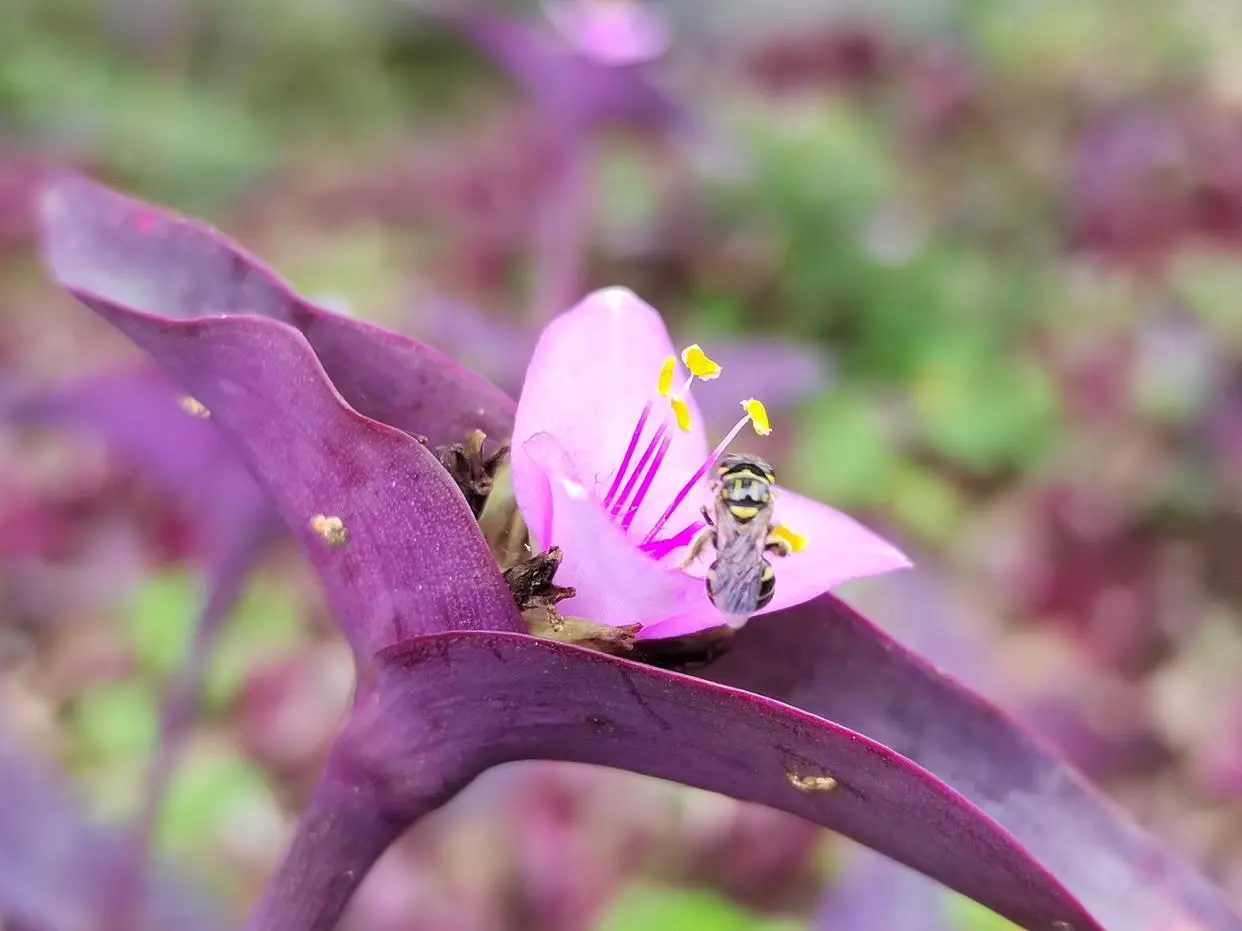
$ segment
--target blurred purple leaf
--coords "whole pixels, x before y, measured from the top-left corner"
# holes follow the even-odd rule
[[[774,411],[793,406],[822,391],[832,379],[832,368],[822,349],[770,336],[743,336],[731,339],[718,337],[705,344],[713,359],[719,363],[728,375],[727,386],[721,382],[707,382],[697,387],[695,397],[704,416],[711,423],[732,423],[736,416],[738,397],[762,398],[766,407]],[[678,339],[678,345],[694,342],[689,339]]]
[[[114,873],[113,861],[125,841],[89,826],[65,785],[45,769],[28,761],[8,738],[0,734],[0,855],[0,919],[36,931],[70,931],[102,927],[99,908],[107,902]],[[153,876],[141,901],[143,919],[129,927],[149,931],[207,931],[225,926],[208,902],[163,870]]]
[[[814,824],[789,814],[756,805],[706,806],[706,813],[696,812],[685,819],[677,845],[685,849],[679,858],[682,864],[670,878],[678,884],[709,888],[750,909],[765,914],[800,911],[816,899],[823,880],[820,858],[825,833]]]
[[[865,87],[875,85],[890,70],[894,52],[891,38],[874,28],[834,23],[768,38],[746,50],[742,63],[743,73],[763,89],[778,94],[828,87]]]
[[[11,422],[62,428],[76,433],[93,434],[126,464],[171,494],[195,519],[195,525],[203,534],[204,550],[210,555],[227,540],[279,525],[264,493],[210,420],[192,415],[181,404],[184,394],[171,379],[156,369],[140,369],[102,373],[62,387],[26,390],[4,404],[3,416]]]
[[[284,527],[266,496],[215,425],[183,408],[176,384],[158,370],[106,372],[60,388],[28,392],[6,405],[5,415],[13,422],[53,426],[96,435],[120,458],[178,499],[199,531],[206,582],[205,601],[184,654],[185,658],[161,709],[160,738],[149,769],[132,840],[115,865],[111,907],[118,915],[129,916],[140,900],[143,862],[168,779],[192,720],[208,662],[222,626],[239,599],[258,556]]]
[[[1126,819],[1083,780],[988,703],[904,649],[835,597],[826,595],[813,602],[752,622],[736,636],[733,648],[705,672],[713,681],[772,697],[870,736],[929,770],[974,803],[1008,831],[1109,929],[1158,929],[1180,922],[1196,922],[1201,929],[1239,929],[1242,921],[1228,909],[1217,889],[1185,862]]]
[[[476,427],[488,435],[503,436],[512,420],[513,402],[505,394],[437,350],[366,322],[323,309],[303,299],[265,265],[207,225],[138,201],[81,177],[64,176],[47,187],[42,207],[45,258],[63,287],[92,309],[126,308],[172,318],[240,314],[263,315],[293,326],[307,339],[338,391],[357,411],[407,432],[424,435],[437,444],[457,440]]]
[[[761,397],[769,410],[778,411],[795,405],[823,390],[833,379],[833,365],[823,349],[769,336],[715,337],[704,344],[711,355],[728,374],[728,383],[708,382],[698,386],[695,396],[704,417],[712,424],[732,424],[736,419],[738,397]],[[536,328],[495,315],[488,315],[465,302],[438,297],[423,303],[411,318],[411,329],[428,343],[477,369],[513,397],[519,393],[538,335]],[[688,345],[698,338],[675,337],[676,345]]]
[[[1094,114],[1078,145],[1067,186],[1071,238],[1074,246],[1145,271],[1159,269],[1178,245],[1198,239],[1236,250],[1242,241],[1242,129],[1233,110],[1191,98],[1171,99],[1139,106],[1120,107]]]
[[[854,850],[842,874],[835,878],[811,922],[810,931],[940,931],[952,931],[953,927],[946,915],[946,897],[943,890],[923,876],[887,858],[864,849]]]
[[[518,395],[537,337],[535,329],[510,318],[486,314],[469,303],[448,298],[437,297],[423,302],[415,313],[411,314],[410,327],[423,340],[484,374],[488,379],[512,396]]]
[[[690,127],[691,115],[650,78],[649,72],[639,64],[625,65],[603,64],[577,53],[559,34],[535,21],[478,9],[449,9],[447,4],[423,4],[409,0],[410,5],[456,29],[477,45],[519,84],[554,132],[575,135],[610,122],[668,130],[682,130]]]

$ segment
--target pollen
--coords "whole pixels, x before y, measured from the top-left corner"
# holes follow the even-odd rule
[[[698,344],[692,344],[684,349],[680,355],[683,363],[693,376],[705,381],[717,378],[721,373],[722,367],[708,356]]]
[[[348,529],[340,517],[319,514],[312,517],[309,523],[310,529],[319,536],[325,545],[334,548],[342,547],[349,542],[350,534]]]
[[[766,409],[762,402],[753,398],[742,401],[741,405],[750,419],[756,433],[761,436],[768,436],[771,432],[770,423]]]
[[[799,534],[782,524],[777,524],[770,531],[772,535],[777,537],[787,543],[791,552],[796,553],[802,551],[807,546],[807,538],[803,535]]]
[[[210,417],[210,410],[204,405],[192,396],[187,395],[180,398],[179,403],[183,410],[195,417],[205,419]]]
[[[686,401],[680,398],[675,397],[669,400],[679,429],[685,432],[689,432],[691,427],[691,417],[689,407]]]
[[[813,793],[831,792],[838,788],[839,783],[834,777],[824,774],[801,775],[786,767],[785,776],[792,786],[802,792]]]
[[[668,397],[671,393],[676,364],[676,358],[670,354],[664,361],[658,378],[657,389],[660,396]]]

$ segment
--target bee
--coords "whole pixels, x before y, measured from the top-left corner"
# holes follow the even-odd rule
[[[775,589],[775,575],[767,554],[786,556],[792,551],[788,541],[774,533],[774,473],[771,466],[758,457],[732,453],[720,460],[712,487],[714,502],[712,511],[703,506],[702,513],[707,525],[692,541],[682,569],[693,562],[710,542],[716,553],[705,579],[708,597],[724,616],[730,627],[741,627],[747,618],[771,602]]]

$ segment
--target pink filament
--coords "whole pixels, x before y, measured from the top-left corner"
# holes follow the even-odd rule
[[[751,421],[748,414],[740,420],[717,446],[703,464],[682,488],[668,507],[642,541],[644,545],[652,542],[679,506],[713,466],[719,457],[732,442],[744,426]]]
[[[645,496],[648,491],[671,444],[672,436],[665,435],[662,440],[658,451],[633,501],[627,511],[621,525],[623,530],[628,531]],[[666,435],[667,430],[663,430]]]
[[[655,453],[658,446],[667,432],[668,425],[667,418],[656,431],[621,493],[613,503],[610,512],[614,518],[618,516],[642,474],[645,467]]]
[[[689,545],[695,536],[705,525],[702,520],[697,520],[670,537],[663,539],[641,544],[640,549],[645,553],[658,561],[678,548]]]
[[[639,417],[621,464],[603,503],[606,510],[610,507],[625,475],[644,429],[653,406],[649,401],[644,407]]]

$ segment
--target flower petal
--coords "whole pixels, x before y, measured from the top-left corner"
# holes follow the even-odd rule
[[[1002,825],[1088,909],[1102,928],[1147,930],[1182,927],[1214,931],[1232,931],[1242,926],[1213,885],[1173,852],[1155,841],[998,709],[901,646],[840,600],[830,595],[767,618],[755,619],[735,636],[730,650],[704,671],[705,678],[771,697],[869,735],[931,771]],[[920,600],[912,606],[919,615],[936,609]]]
[[[552,436],[543,433],[528,440],[522,448],[529,460],[527,481],[542,480],[547,490],[549,510],[539,524],[530,524],[542,547],[559,546],[565,555],[555,578],[558,584],[575,587],[577,594],[558,605],[562,612],[613,626],[652,622],[685,611],[689,605],[707,602],[702,582],[657,562],[641,552],[585,489]]]
[[[892,544],[847,515],[820,502],[779,486],[776,492],[775,519],[807,539],[804,550],[784,557],[771,557],[776,577],[774,600],[758,614],[765,614],[805,602],[846,582],[911,567],[912,561]]]
[[[771,557],[776,577],[775,594],[771,603],[755,614],[763,615],[808,601],[847,581],[876,575],[911,566],[911,561],[891,544],[850,517],[818,501],[779,487],[776,491],[776,519],[807,539],[806,549],[783,557]],[[725,619],[705,597],[703,602],[691,604],[685,611],[671,613],[658,622],[646,626],[638,635],[638,639],[659,639],[682,636],[723,624]],[[702,579],[710,562],[710,556],[699,559],[686,569],[688,574]],[[684,549],[673,554],[672,559],[680,559]]]
[[[669,26],[664,12],[647,0],[620,3],[596,0],[544,0],[541,4],[546,16],[568,44],[581,54],[603,65],[612,66],[626,66],[651,61],[665,52],[670,40]]]
[[[509,433],[514,405],[507,396],[467,369],[432,348],[369,323],[319,308],[297,294],[285,281],[235,243],[209,226],[126,196],[82,177],[64,176],[46,186],[40,206],[45,260],[62,286],[87,305],[102,312],[102,304],[172,318],[230,314],[258,314],[282,321],[303,332],[340,394],[360,413],[410,433],[426,435],[436,445],[460,440],[475,427],[498,439]]]
[[[513,480],[518,503],[523,513],[539,514],[546,510],[546,488],[537,469],[532,472],[523,445],[538,433],[553,435],[590,495],[602,499],[617,473],[644,405],[653,398],[662,364],[675,350],[660,314],[625,288],[611,288],[594,292],[569,311],[551,321],[541,335],[530,362],[514,425]],[[691,421],[689,433],[672,427],[672,443],[630,530],[637,537],[647,530],[709,455],[701,417],[692,397],[687,399]],[[694,519],[701,502],[691,494],[669,521],[671,532]],[[646,427],[650,436],[666,411],[654,409]],[[634,457],[635,465],[647,443],[645,436]]]

